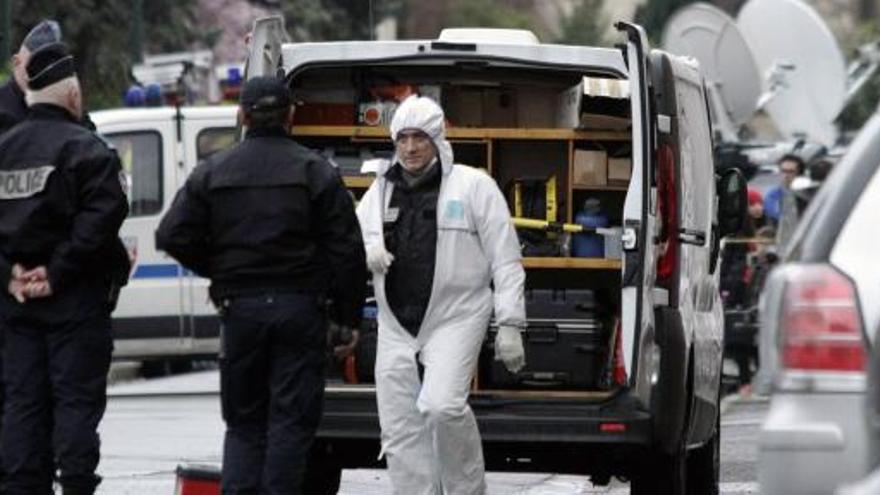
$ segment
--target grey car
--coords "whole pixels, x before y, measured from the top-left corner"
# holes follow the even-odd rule
[[[810,205],[783,256],[783,264],[769,276],[761,301],[760,345],[761,369],[756,380],[757,389],[771,395],[769,411],[762,425],[759,446],[758,478],[764,494],[830,494],[840,485],[862,478],[872,467],[865,413],[867,371],[875,330],[880,322],[880,258],[875,254],[880,241],[880,118],[878,112],[865,126]]]

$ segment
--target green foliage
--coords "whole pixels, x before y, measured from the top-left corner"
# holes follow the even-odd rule
[[[521,10],[507,6],[495,0],[457,0],[449,10],[444,27],[476,27],[499,28],[528,29],[535,31],[531,17]]]
[[[61,24],[64,40],[72,49],[77,62],[79,76],[82,80],[88,108],[93,110],[118,105],[124,90],[130,82],[131,52],[130,47],[133,24],[131,12],[132,0],[16,0],[12,4],[13,34],[13,51],[17,51],[19,44],[29,29],[43,18],[54,18]],[[199,34],[192,29],[196,0],[145,0],[144,5],[144,47],[147,52],[158,52],[187,49],[189,44],[197,39]]]
[[[592,46],[601,46],[605,44],[604,35],[604,28],[608,22],[602,11],[603,0],[579,0],[571,14],[562,20],[561,33],[557,41],[558,43],[575,45]]]
[[[659,41],[661,37],[663,28],[666,22],[669,18],[678,8],[695,2],[695,0],[650,0],[638,9],[635,16],[636,22],[640,24],[645,28],[652,45],[659,45]]]
[[[880,102],[880,72],[878,72],[865,84],[857,95],[843,111],[839,119],[839,123],[844,131],[858,130],[878,109],[878,102]],[[860,26],[852,40],[852,45],[856,47],[864,43],[880,41],[880,27],[875,22],[867,21]]]
[[[405,1],[399,0],[288,0],[282,3],[282,8],[289,34],[296,41],[367,40],[371,38],[370,27],[370,4],[372,3],[373,12],[372,19],[375,24],[388,16],[400,17]]]

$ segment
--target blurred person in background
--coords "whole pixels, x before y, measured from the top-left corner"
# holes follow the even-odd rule
[[[27,33],[17,53],[13,55],[11,60],[12,70],[12,76],[0,89],[0,133],[4,132],[24,119],[27,113],[27,105],[25,101],[25,91],[27,87],[27,78],[26,67],[32,53],[36,51],[43,46],[61,41],[61,31],[57,22],[53,20],[43,20]]]
[[[796,198],[792,189],[792,185],[795,179],[804,173],[805,164],[802,158],[793,154],[786,154],[779,161],[779,168],[782,175],[782,183],[767,192],[764,199],[765,213],[773,222],[776,228],[776,238],[777,250],[781,252],[793,233],[798,221],[798,211]]]
[[[833,167],[833,163],[824,157],[811,162],[807,168],[808,178],[809,182],[802,188],[796,190],[795,193],[798,215],[802,214],[818,191]]]

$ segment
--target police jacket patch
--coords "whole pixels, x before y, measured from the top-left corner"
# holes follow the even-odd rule
[[[0,200],[7,200],[27,198],[43,191],[51,174],[56,168],[52,165],[46,165],[25,169],[5,171],[0,171]]]

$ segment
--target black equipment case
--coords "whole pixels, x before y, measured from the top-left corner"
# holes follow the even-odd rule
[[[490,327],[480,364],[479,384],[481,389],[503,389],[507,390],[528,389],[597,390],[606,382],[607,366],[608,333],[597,318],[584,319],[548,320],[536,319],[528,321],[528,328],[522,333],[525,350],[526,366],[515,374],[508,371],[502,362],[494,359],[494,343],[497,327]]]

